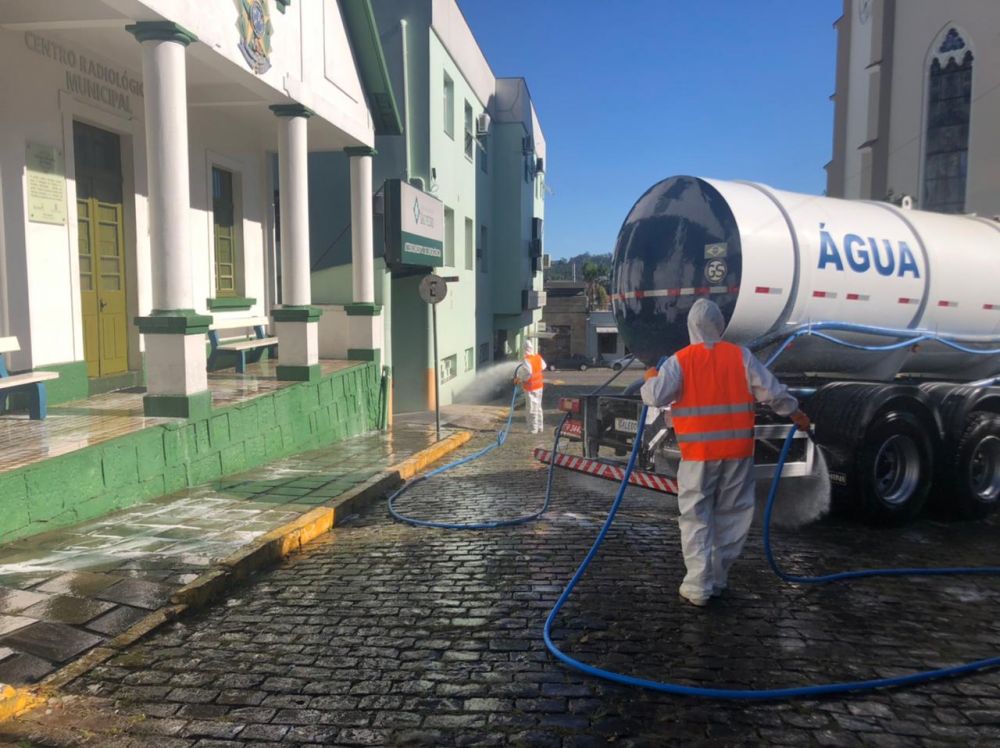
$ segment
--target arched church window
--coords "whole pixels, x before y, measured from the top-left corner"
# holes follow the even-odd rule
[[[923,178],[923,209],[951,213],[960,213],[965,211],[972,82],[973,54],[963,34],[952,26],[941,34],[933,46],[928,81],[928,101]]]

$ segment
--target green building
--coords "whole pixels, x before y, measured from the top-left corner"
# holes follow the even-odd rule
[[[448,405],[480,370],[495,361],[519,356],[524,338],[535,334],[545,300],[542,284],[546,144],[525,79],[495,77],[455,0],[377,0],[372,4],[396,104],[403,120],[403,136],[378,136],[372,167],[375,213],[371,226],[374,242],[374,309],[362,309],[353,301],[352,234],[366,231],[363,216],[352,217],[342,196],[351,189],[348,153],[310,154],[310,224],[313,303],[325,308],[320,327],[321,355],[343,357],[352,346],[346,315],[372,312],[381,318],[382,363],[392,368],[393,412],[411,412],[434,407],[434,369],[430,307],[417,294],[421,278],[430,271],[450,279],[447,297],[437,307],[440,401]],[[414,218],[425,235],[424,255],[406,251]]]

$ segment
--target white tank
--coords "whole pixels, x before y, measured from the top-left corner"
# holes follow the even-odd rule
[[[685,315],[693,300],[703,295],[719,302],[727,320],[726,339],[743,344],[768,340],[805,323],[842,322],[891,328],[927,330],[972,341],[974,346],[1000,348],[1000,224],[991,219],[908,210],[883,202],[854,201],[784,192],[759,184],[674,176],[655,185],[636,203],[622,227],[615,251],[612,302],[626,344],[649,364],[687,344]],[[815,338],[800,338],[775,362],[777,372],[887,380],[901,373],[919,377],[969,380],[1000,372],[1000,357],[958,353],[934,342],[892,353],[855,352]],[[831,331],[834,336],[855,342],[886,343],[888,339]]]

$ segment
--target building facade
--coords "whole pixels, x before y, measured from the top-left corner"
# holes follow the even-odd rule
[[[377,193],[375,227],[375,298],[385,337],[385,362],[391,366],[394,412],[413,412],[433,407],[436,376],[442,405],[473,381],[477,371],[496,360],[519,355],[526,336],[534,334],[544,301],[542,269],[546,142],[525,80],[495,77],[455,0],[376,0],[373,6],[395,98],[404,123],[403,136],[376,137],[373,186]],[[350,243],[354,219],[343,211],[312,204],[312,290],[314,301],[329,308],[331,322],[350,295]],[[414,263],[394,252],[400,220],[405,226],[417,200],[427,208],[417,211],[425,225],[439,212],[441,224],[428,230],[428,253],[440,246],[438,258]],[[314,194],[339,195],[347,188],[347,164],[344,155],[315,155],[311,166]],[[419,297],[418,286],[428,271],[449,278],[447,297],[437,306],[438,370],[434,370],[430,306]],[[338,341],[321,329],[321,339],[334,348]],[[400,203],[397,182],[409,196]]]
[[[843,14],[836,23],[837,55],[833,157],[827,168],[827,191],[830,196],[899,201],[907,195],[917,208],[944,212],[994,215],[1000,212],[1000,143],[994,134],[1000,123],[1000,49],[996,42],[1000,20],[1000,4],[989,0],[956,0],[945,3],[934,0],[844,0]]]
[[[70,400],[145,380],[147,414],[189,417],[206,411],[210,403],[206,380],[206,331],[213,320],[269,316],[280,343],[278,376],[309,380],[318,369],[317,321],[310,294],[307,154],[311,151],[347,152],[357,175],[339,199],[362,215],[371,216],[370,153],[377,133],[400,131],[368,0],[81,0],[71,3],[13,0],[0,4],[0,74],[8,104],[0,113],[0,336],[17,336],[21,350],[8,361],[13,369],[51,369],[61,376],[49,386],[50,401]],[[359,275],[347,302],[372,303],[371,231],[359,233],[353,252]],[[380,330],[361,315],[352,321],[351,333],[363,357],[380,348]]]
[[[589,305],[586,292],[587,283],[572,281],[549,281],[545,284],[546,302],[542,317],[545,324],[546,335],[541,341],[540,351],[545,358],[552,361],[587,355],[588,337],[588,317]]]
[[[610,362],[627,354],[627,349],[619,334],[616,320],[611,310],[591,309],[587,294],[588,283],[573,281],[549,281],[545,283],[546,303],[542,317],[545,330],[541,335],[541,352],[547,361],[585,362],[589,365],[598,365]]]

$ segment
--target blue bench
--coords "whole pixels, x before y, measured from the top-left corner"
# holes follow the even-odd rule
[[[274,355],[274,348],[279,343],[278,338],[265,336],[264,326],[269,323],[267,317],[261,318],[238,318],[218,320],[211,325],[208,333],[211,349],[208,364],[208,369],[214,369],[220,353],[225,352],[235,354],[237,358],[235,369],[237,373],[245,373],[247,363],[253,363],[259,361],[265,349],[272,349],[270,355]],[[236,337],[220,338],[220,331],[240,330],[242,334]],[[251,337],[247,330],[253,330],[253,336]]]
[[[0,414],[6,409],[8,395],[18,392],[24,392],[29,397],[29,415],[32,420],[45,420],[47,413],[47,400],[45,386],[45,382],[59,377],[58,372],[28,372],[16,374],[11,374],[6,367],[5,354],[21,350],[16,337],[0,338]]]

